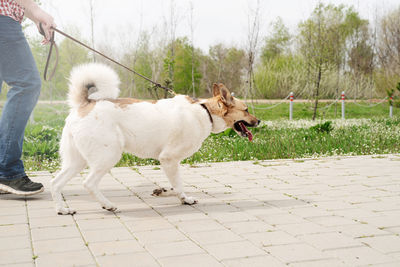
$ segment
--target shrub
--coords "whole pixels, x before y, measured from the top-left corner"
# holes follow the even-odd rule
[[[33,155],[37,158],[42,160],[45,159],[58,159],[58,155],[60,135],[60,130],[52,128],[47,126],[39,125],[29,125],[26,130],[24,140],[24,144],[23,155],[27,157]]]
[[[326,122],[318,124],[317,124],[314,126],[310,127],[310,130],[314,131],[318,133],[328,133],[328,134],[333,130],[332,121],[326,121]]]

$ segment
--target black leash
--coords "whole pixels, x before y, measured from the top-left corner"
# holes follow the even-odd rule
[[[75,42],[84,47],[90,50],[120,66],[140,77],[146,80],[151,83],[156,87],[161,88],[173,95],[177,94],[170,88],[163,86],[159,83],[158,83],[143,75],[124,65],[111,58],[89,46],[83,43],[69,35],[61,31],[54,27],[50,27],[53,31],[50,40],[50,47],[48,55],[44,72],[44,81],[50,81],[54,75],[57,67],[59,54],[57,46],[54,40],[55,31],[56,32]],[[49,78],[47,78],[47,74],[53,46],[56,51],[56,61],[53,69]],[[43,28],[41,23],[39,25],[40,29],[39,33],[45,36]]]
[[[58,63],[59,55],[58,48],[54,40],[54,33],[53,31],[50,40],[50,44],[49,53],[47,58],[45,67],[44,72],[44,80],[46,81],[50,81],[53,77],[56,71],[56,70]],[[53,46],[56,52],[56,59],[54,67],[49,78],[47,75],[49,64],[51,57]],[[44,37],[45,35],[41,23],[40,26],[40,32]]]

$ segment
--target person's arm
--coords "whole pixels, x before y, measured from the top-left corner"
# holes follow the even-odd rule
[[[52,31],[51,27],[56,27],[53,17],[44,11],[32,0],[15,0],[20,6],[24,7],[25,11],[25,16],[34,22],[40,31],[39,23],[40,24],[41,23],[44,31],[45,37],[44,43],[45,43],[49,42],[53,29]]]

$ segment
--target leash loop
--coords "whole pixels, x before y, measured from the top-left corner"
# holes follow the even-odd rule
[[[161,84],[156,82],[145,76],[122,64],[89,46],[62,31],[61,31],[54,27],[50,27],[53,31],[50,41],[51,44],[45,68],[44,75],[44,80],[48,81],[52,78],[55,73],[58,62],[58,49],[54,40],[54,33],[56,32],[73,41],[82,46],[99,55],[120,66],[140,77],[151,83],[157,87],[163,89],[175,97],[176,93],[172,89],[161,85]],[[47,79],[47,71],[49,66],[49,62],[51,57],[52,49],[53,45],[56,51],[56,60],[54,68],[48,80]],[[41,22],[39,25],[39,31],[44,37],[45,35]]]
[[[58,63],[59,57],[59,53],[58,48],[55,42],[54,37],[54,32],[52,32],[50,39],[50,46],[48,55],[44,71],[44,80],[46,81],[50,81],[53,77],[55,74]],[[56,53],[56,57],[53,69],[49,77],[47,75],[51,57],[53,48],[54,47]],[[39,33],[45,37],[45,33],[41,23],[39,23]]]

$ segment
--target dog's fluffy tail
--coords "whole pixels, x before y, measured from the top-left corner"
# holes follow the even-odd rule
[[[69,80],[69,89],[68,100],[70,107],[75,108],[87,104],[90,100],[113,99],[117,98],[119,94],[119,88],[118,88],[120,81],[115,71],[106,65],[97,63],[90,63],[75,67],[72,69]]]

